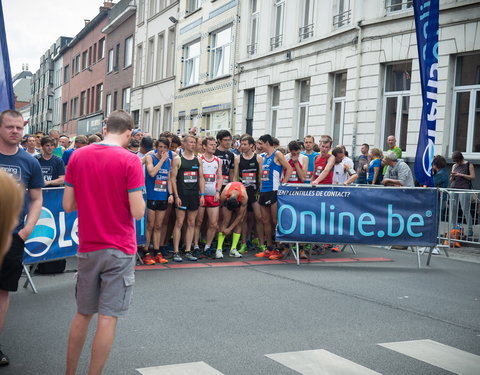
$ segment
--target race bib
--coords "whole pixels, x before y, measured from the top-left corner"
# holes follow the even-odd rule
[[[157,192],[167,192],[167,181],[163,180],[157,178],[155,181],[154,187],[154,191]]]
[[[227,175],[223,175],[223,185],[227,185],[229,182],[229,176]]]
[[[211,183],[215,182],[215,175],[213,174],[204,174],[205,183]]]
[[[189,172],[184,172],[184,182],[187,183],[196,183],[198,180],[198,172],[196,171],[187,171]]]
[[[264,181],[269,181],[269,170],[262,170],[261,180]]]
[[[243,172],[242,175],[242,182],[247,185],[251,185],[256,183],[256,173],[254,172]]]
[[[307,171],[306,178],[307,181],[310,181],[312,179],[313,175],[313,171]]]
[[[298,180],[297,176],[297,172],[295,171],[294,170],[291,174],[291,175],[288,181],[291,182],[297,182]]]
[[[323,169],[322,166],[318,166],[316,170],[316,175],[318,176],[322,173]]]

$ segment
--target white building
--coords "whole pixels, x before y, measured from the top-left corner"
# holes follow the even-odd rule
[[[133,85],[131,95],[131,109],[136,125],[146,132],[150,132],[155,139],[162,131],[171,130],[173,121],[173,105],[175,89],[175,67],[174,63],[175,55],[176,22],[178,15],[178,9],[179,1],[171,0],[137,0],[137,16],[135,34],[134,69]]]
[[[235,132],[245,132],[251,125],[254,137],[268,132],[278,137],[282,144],[309,134],[316,136],[327,134],[333,135],[334,144],[342,143],[358,155],[362,142],[384,149],[387,135],[394,134],[407,159],[415,155],[422,107],[414,18],[411,1],[405,0],[246,0],[242,2],[239,54],[238,66],[240,71]],[[480,119],[479,115],[480,87],[480,2],[473,0],[440,0],[438,111],[436,145],[436,154],[448,155],[454,150],[461,150],[468,159],[480,159]]]

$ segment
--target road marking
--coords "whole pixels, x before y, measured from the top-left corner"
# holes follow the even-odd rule
[[[430,340],[415,340],[411,341],[384,343],[379,345],[389,349],[414,358],[445,370],[462,375],[478,375],[480,371],[480,357],[471,353]]]
[[[287,367],[304,375],[323,375],[327,374],[334,375],[349,375],[353,374],[358,375],[379,375],[381,374],[341,357],[322,349],[318,350],[313,350],[271,354],[266,355],[266,356],[279,363]]]
[[[191,363],[187,363],[170,365],[153,367],[137,369],[142,375],[224,375],[215,369],[204,362],[193,362]]]

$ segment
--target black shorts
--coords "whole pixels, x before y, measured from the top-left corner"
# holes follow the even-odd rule
[[[260,192],[259,195],[259,199],[258,201],[260,205],[265,206],[270,206],[276,203],[277,201],[277,191],[270,191],[268,192]]]
[[[9,250],[5,256],[3,264],[0,270],[0,289],[8,291],[17,291],[18,287],[18,283],[23,269],[24,243],[23,239],[16,233],[11,236],[13,236],[11,245]]]
[[[253,212],[253,205],[256,201],[257,203],[257,191],[256,191],[253,189],[246,188],[248,189],[246,189],[248,197],[247,207],[247,211],[249,212]]]
[[[193,211],[198,210],[199,206],[199,195],[186,195],[184,196],[180,196],[180,198],[182,202],[182,206],[180,207],[176,206],[177,209],[184,210]]]
[[[166,200],[147,200],[147,208],[154,211],[163,211],[167,209],[168,207],[168,201]]]

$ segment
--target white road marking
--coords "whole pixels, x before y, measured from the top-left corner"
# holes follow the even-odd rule
[[[430,340],[412,340],[414,341],[395,342],[378,344],[389,349],[414,358],[432,365],[459,375],[478,375],[480,372],[480,357],[471,353]]]
[[[353,374],[358,375],[381,375],[379,373],[322,349],[317,350],[313,350],[272,354],[265,355],[269,358],[283,365],[304,375],[349,375]]]
[[[215,369],[204,362],[191,362],[193,363],[188,363],[169,365],[153,367],[137,369],[142,375],[224,375]]]

